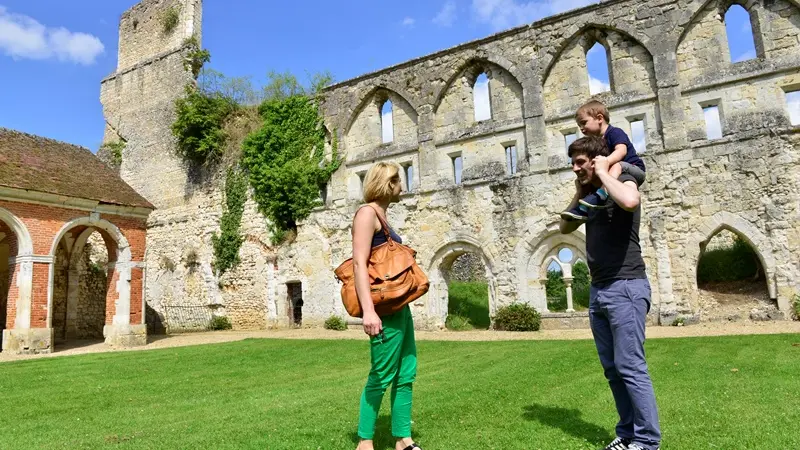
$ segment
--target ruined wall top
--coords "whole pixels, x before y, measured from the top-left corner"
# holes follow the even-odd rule
[[[200,42],[201,36],[202,0],[144,0],[123,13],[120,21],[119,34],[118,72],[162,54],[179,50],[187,39],[193,36]],[[171,14],[176,14],[177,19],[173,27],[166,27],[165,23]]]

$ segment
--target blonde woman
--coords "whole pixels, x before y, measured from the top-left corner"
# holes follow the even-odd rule
[[[356,450],[374,450],[373,443],[375,424],[385,390],[391,385],[391,399],[392,433],[396,440],[395,450],[412,450],[421,448],[411,439],[412,386],[416,376],[416,349],[412,316],[408,305],[395,314],[380,317],[376,314],[371,296],[367,264],[372,248],[385,243],[387,239],[382,229],[381,218],[386,224],[386,211],[390,204],[398,201],[402,188],[398,164],[380,162],[371,167],[365,177],[363,194],[366,205],[356,212],[353,224],[353,262],[356,291],[363,313],[363,329],[370,338],[371,350],[371,369],[361,397],[358,433],[360,441]],[[401,244],[401,238],[389,227],[391,238]]]

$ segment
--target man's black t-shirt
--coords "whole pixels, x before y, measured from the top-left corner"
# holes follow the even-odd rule
[[[592,283],[600,283],[620,279],[641,279],[646,278],[645,265],[641,255],[641,249],[639,241],[639,231],[641,206],[632,212],[625,211],[616,202],[610,201],[610,208],[591,210],[586,225],[586,244],[588,264],[591,273]],[[621,182],[636,180],[631,176],[624,173],[617,179]]]

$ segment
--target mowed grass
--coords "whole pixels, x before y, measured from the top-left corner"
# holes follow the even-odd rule
[[[0,449],[112,448],[139,449],[354,449],[360,392],[369,368],[367,341],[246,340],[241,342],[149,351],[98,354],[41,359],[0,364]],[[414,393],[414,435],[424,449],[596,449],[612,438],[617,416],[592,341],[418,342],[419,371]],[[661,414],[665,449],[800,449],[800,334],[649,340],[646,347]],[[387,394],[378,429],[378,449],[392,448]]]

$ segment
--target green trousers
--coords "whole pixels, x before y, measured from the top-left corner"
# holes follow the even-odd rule
[[[382,317],[383,334],[370,338],[371,352],[371,368],[366,385],[361,396],[358,434],[361,439],[372,440],[379,410],[385,390],[391,385],[391,401],[392,435],[397,438],[411,437],[412,386],[416,376],[417,363],[413,321],[410,308],[407,306],[393,315]]]

